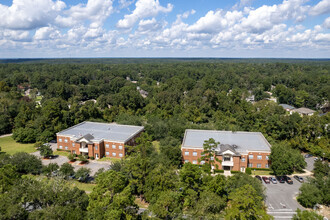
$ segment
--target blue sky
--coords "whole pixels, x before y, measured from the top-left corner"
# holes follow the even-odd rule
[[[281,1],[269,0],[179,0],[173,1],[165,0],[15,0],[0,0],[0,58],[31,58],[76,57],[265,57],[288,58],[330,58],[330,0],[285,0]]]

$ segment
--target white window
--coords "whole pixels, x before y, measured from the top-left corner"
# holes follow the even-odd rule
[[[109,152],[106,152],[106,155],[109,155]]]
[[[269,168],[269,164],[267,164],[266,163],[265,168]]]
[[[119,148],[121,151],[123,147],[120,145]]]
[[[245,157],[241,158],[241,161],[244,162],[245,162]]]
[[[109,144],[106,144],[105,147],[108,148],[109,148]]]
[[[112,149],[116,149],[116,145],[112,145]]]
[[[269,160],[269,156],[267,154],[266,159],[267,160]]]
[[[119,157],[123,157],[123,154],[121,153],[119,153]]]
[[[66,139],[63,141],[66,143],[69,141]]]
[[[76,154],[76,151],[74,150],[73,149],[72,154]]]
[[[209,158],[211,159],[209,160],[212,160],[213,162],[214,158],[213,156]]]
[[[59,148],[62,149],[63,149],[63,146],[60,145]]]
[[[253,165],[252,163],[249,163],[248,166],[249,167],[251,168]]]
[[[258,155],[257,158],[258,160],[262,160],[262,155]]]
[[[197,156],[197,152],[193,152],[193,156]]]
[[[249,159],[253,159],[253,155],[249,155]]]
[[[205,161],[201,161],[200,163],[201,165],[205,164]]]
[[[98,150],[98,146],[95,146],[95,150]]]
[[[189,163],[189,160],[185,160],[185,163]]]
[[[193,164],[197,164],[197,160],[193,160]]]
[[[112,153],[112,156],[116,156],[116,153]]]
[[[261,168],[261,164],[257,164],[257,168]]]
[[[75,143],[72,143],[72,146],[75,147]]]
[[[65,150],[68,150],[68,148],[69,147],[65,146]]]
[[[185,156],[189,156],[189,151],[185,151]]]
[[[59,142],[62,142],[62,140],[63,139],[59,138]]]

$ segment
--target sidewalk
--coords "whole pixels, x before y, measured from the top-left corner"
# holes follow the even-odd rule
[[[8,134],[0,135],[0,138],[11,136],[12,136],[12,132],[11,134]]]

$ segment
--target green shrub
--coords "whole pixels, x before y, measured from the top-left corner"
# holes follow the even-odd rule
[[[249,175],[253,174],[252,173],[251,168],[246,168],[246,169],[245,173]]]
[[[92,157],[89,158],[92,160],[96,159],[92,156]]]
[[[68,158],[71,162],[75,161],[75,158],[73,154],[69,154],[68,157]]]
[[[231,173],[234,173],[232,174],[236,173],[240,173],[240,171],[231,171]]]
[[[224,173],[224,170],[216,169],[214,169],[214,172],[217,173]]]
[[[267,168],[253,168],[253,170],[267,171],[271,171],[271,169]]]

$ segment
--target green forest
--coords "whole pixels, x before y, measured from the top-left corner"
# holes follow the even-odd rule
[[[208,169],[187,163],[182,165],[180,145],[186,128],[240,131],[257,131],[263,134],[273,147],[271,158],[283,154],[282,158],[302,160],[301,152],[307,152],[325,159],[330,159],[329,129],[330,113],[324,114],[322,107],[330,100],[330,62],[283,63],[275,62],[222,62],[169,60],[162,62],[129,62],[105,64],[81,63],[66,63],[62,64],[42,63],[0,64],[0,134],[12,133],[15,140],[22,143],[48,142],[54,139],[57,132],[84,121],[109,122],[133,125],[143,125],[145,130],[136,147],[132,147],[126,159],[113,163],[108,171],[102,170],[95,175],[95,186],[90,194],[68,186],[66,180],[74,171],[70,164],[43,166],[40,159],[26,153],[17,153],[11,156],[0,151],[0,207],[1,219],[192,219],[273,219],[267,214],[264,202],[265,190],[260,181],[244,173],[237,173],[231,177],[212,175]],[[329,205],[329,188],[328,167],[319,162],[315,172],[316,180],[304,184],[298,201],[306,207],[311,207],[317,203]],[[282,103],[298,107],[306,107],[317,111],[311,116],[301,116],[297,113],[290,114],[278,104]],[[65,179],[50,178],[49,173],[57,169]],[[136,199],[149,205],[145,211],[137,206]],[[293,167],[290,173],[304,167],[303,162],[300,167]],[[153,145],[153,141],[159,141],[158,149]],[[254,102],[247,101],[254,94]],[[309,197],[312,188],[315,195]]]

